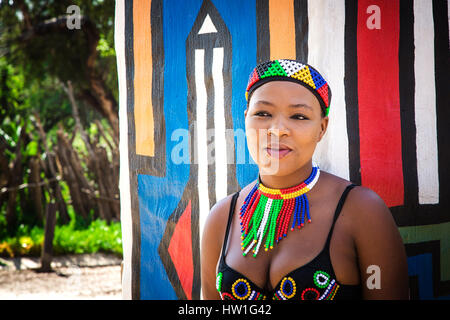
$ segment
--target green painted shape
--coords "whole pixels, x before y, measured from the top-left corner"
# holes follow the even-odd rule
[[[428,225],[404,227],[400,227],[399,231],[402,237],[404,244],[409,244],[425,242],[436,240],[440,240],[440,257],[441,281],[450,280],[450,222],[445,223]]]

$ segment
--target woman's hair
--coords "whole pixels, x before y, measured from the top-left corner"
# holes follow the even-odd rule
[[[315,68],[307,64],[295,60],[285,59],[281,59],[264,62],[259,64],[254,68],[250,74],[245,96],[247,101],[247,109],[248,109],[251,96],[255,89],[268,82],[273,81],[290,81],[302,85],[313,93],[318,100],[322,110],[322,117],[328,116],[331,98],[331,90],[327,82]]]

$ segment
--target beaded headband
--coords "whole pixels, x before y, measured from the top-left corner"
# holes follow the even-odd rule
[[[245,96],[247,101],[254,90],[266,82],[278,80],[295,82],[307,88],[316,96],[319,101],[320,105],[326,116],[328,116],[331,97],[331,90],[328,84],[316,69],[309,65],[295,60],[283,59],[264,62],[256,66],[250,74]]]

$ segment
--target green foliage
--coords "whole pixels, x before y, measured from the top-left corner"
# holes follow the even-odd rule
[[[121,230],[120,223],[111,223],[109,226],[104,220],[94,220],[87,229],[81,230],[75,230],[72,224],[61,226],[55,230],[54,247],[54,254],[63,254],[74,253],[78,254],[85,253],[107,252],[122,255],[122,249]]]
[[[26,129],[27,135],[20,149],[22,157],[23,178],[19,183],[28,183],[29,165],[30,158],[36,156],[45,161],[48,155],[44,152],[42,142],[36,130],[34,114],[38,113],[47,137],[46,141],[51,152],[56,143],[59,124],[71,139],[75,124],[71,105],[66,93],[61,85],[70,79],[74,88],[76,99],[79,103],[79,113],[83,126],[91,138],[95,136],[98,129],[94,120],[99,120],[105,129],[110,129],[108,121],[93,107],[88,102],[92,92],[89,87],[89,77],[87,73],[87,57],[93,53],[88,46],[90,36],[87,32],[94,30],[98,41],[94,51],[95,60],[93,68],[96,76],[103,81],[108,90],[117,102],[118,98],[116,61],[114,46],[114,15],[115,5],[113,0],[94,0],[90,1],[74,0],[22,1],[27,10],[23,11],[18,1],[0,1],[0,137],[5,143],[6,147],[3,152],[4,160],[11,165],[16,158],[16,148],[21,131]],[[70,224],[62,226],[57,222],[54,241],[54,253],[88,253],[100,251],[111,252],[122,255],[122,248],[120,234],[120,223],[116,222],[109,224],[91,218],[85,220],[75,213],[71,203],[70,192],[65,181],[60,181],[62,192],[71,220]],[[6,219],[7,193],[2,199],[0,193],[0,255],[40,255],[44,234],[42,223],[35,213],[29,190],[25,188],[17,192],[15,215],[17,219],[16,225],[8,230]],[[90,29],[70,30],[64,26],[55,24],[50,28],[51,21],[66,16],[69,5],[79,5],[82,16],[87,18],[95,27]],[[81,166],[86,169],[84,156],[88,153],[78,131],[76,131],[73,144],[81,159]],[[43,203],[48,203],[52,198],[48,188],[43,188]],[[105,138],[100,138],[99,145],[106,146]],[[0,172],[0,190],[3,186],[2,172]],[[41,172],[41,181],[46,180],[45,174]],[[31,27],[26,23],[27,13]],[[105,131],[109,139],[109,130]]]
[[[62,226],[56,225],[53,244],[53,255],[74,254],[95,253],[100,252],[116,254],[121,257],[123,253],[121,235],[121,224],[118,222],[113,222],[109,224],[105,221],[97,219],[86,225],[86,222],[79,219],[72,219],[70,224]],[[37,226],[31,228],[27,225],[21,224],[14,237],[8,237],[0,241],[0,256],[5,256],[9,257],[16,256],[40,256],[44,239],[44,229]]]

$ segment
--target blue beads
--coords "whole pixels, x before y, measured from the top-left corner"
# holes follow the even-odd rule
[[[305,213],[309,222],[310,220],[309,203],[305,193],[295,199],[295,203],[294,214],[293,222],[291,228],[291,230],[298,226],[299,228],[304,225],[305,215]],[[285,236],[287,235],[282,235]]]
[[[241,211],[241,215],[245,212],[246,208],[251,204],[249,202],[252,198],[253,194],[257,191],[258,187],[258,183],[256,183],[252,190],[250,192],[247,196],[244,201],[244,203],[240,210]]]

